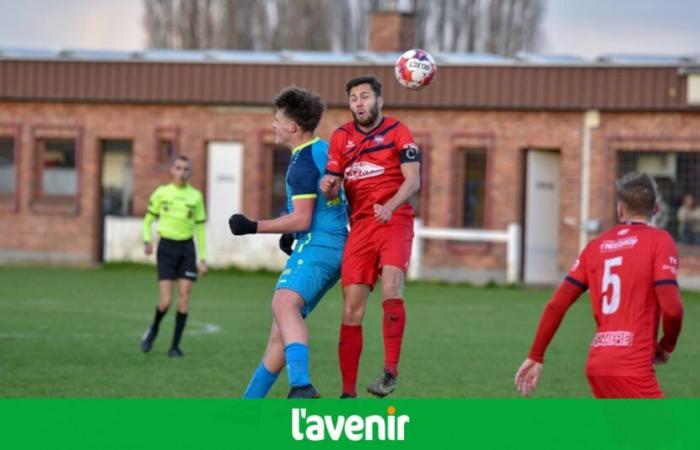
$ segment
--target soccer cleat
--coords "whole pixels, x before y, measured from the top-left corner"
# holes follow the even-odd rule
[[[397,382],[397,378],[388,370],[384,369],[382,374],[372,383],[367,387],[367,391],[379,397],[384,397],[392,393],[396,386]]]
[[[184,357],[184,354],[179,348],[175,347],[173,348],[171,348],[168,352],[168,356],[171,357]]]
[[[287,397],[289,399],[317,399],[321,397],[317,390],[315,389],[313,385],[309,384],[308,385],[292,387]]]
[[[344,392],[343,392],[340,397],[340,399],[353,399],[357,398],[357,394],[352,394]]]
[[[157,336],[157,332],[152,325],[145,332],[142,337],[141,344],[141,350],[146,353],[150,351]]]

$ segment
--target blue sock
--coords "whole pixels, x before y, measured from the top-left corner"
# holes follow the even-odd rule
[[[301,343],[295,342],[285,346],[285,353],[289,383],[293,387],[304,386],[310,384],[309,367],[309,355],[308,346]]]
[[[265,397],[277,379],[279,374],[271,372],[264,366],[263,362],[260,362],[249,383],[243,396],[244,399],[261,399]]]

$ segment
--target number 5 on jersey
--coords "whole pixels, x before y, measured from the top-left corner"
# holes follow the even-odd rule
[[[604,260],[604,274],[602,282],[602,313],[609,315],[615,313],[619,307],[620,303],[621,281],[619,275],[612,272],[613,267],[622,266],[623,260],[622,256],[619,256]],[[607,292],[610,285],[612,291],[609,298]]]

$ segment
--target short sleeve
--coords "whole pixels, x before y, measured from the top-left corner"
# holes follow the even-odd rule
[[[293,160],[288,173],[287,181],[291,190],[291,195],[292,199],[305,198],[313,198],[317,197],[317,187],[320,176],[320,172],[313,159],[310,147],[301,152],[298,157]]]
[[[409,129],[401,122],[396,129],[395,150],[400,153],[403,150],[412,148],[417,151],[418,147]]]
[[[343,153],[347,139],[347,133],[341,128],[334,131],[330,140],[328,154],[328,160],[326,166],[326,174],[341,176],[343,175],[344,165]]]
[[[654,254],[654,279],[655,285],[666,284],[677,284],[676,280],[678,267],[678,257],[676,245],[668,233],[663,232],[661,237],[657,242]]]
[[[584,290],[588,290],[588,279],[586,267],[587,265],[587,258],[589,246],[587,246],[573,263],[565,279],[567,281],[579,287]]]

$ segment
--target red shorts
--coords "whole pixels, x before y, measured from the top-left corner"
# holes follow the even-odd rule
[[[398,267],[406,273],[410,261],[413,236],[413,216],[394,215],[388,224],[381,224],[372,216],[358,220],[352,225],[344,251],[341,272],[342,286],[347,286],[353,284],[365,284],[373,288],[379,276],[382,267],[386,265]]]
[[[663,393],[654,374],[635,377],[625,376],[587,376],[592,392],[596,398],[607,399],[656,399],[664,397]]]

